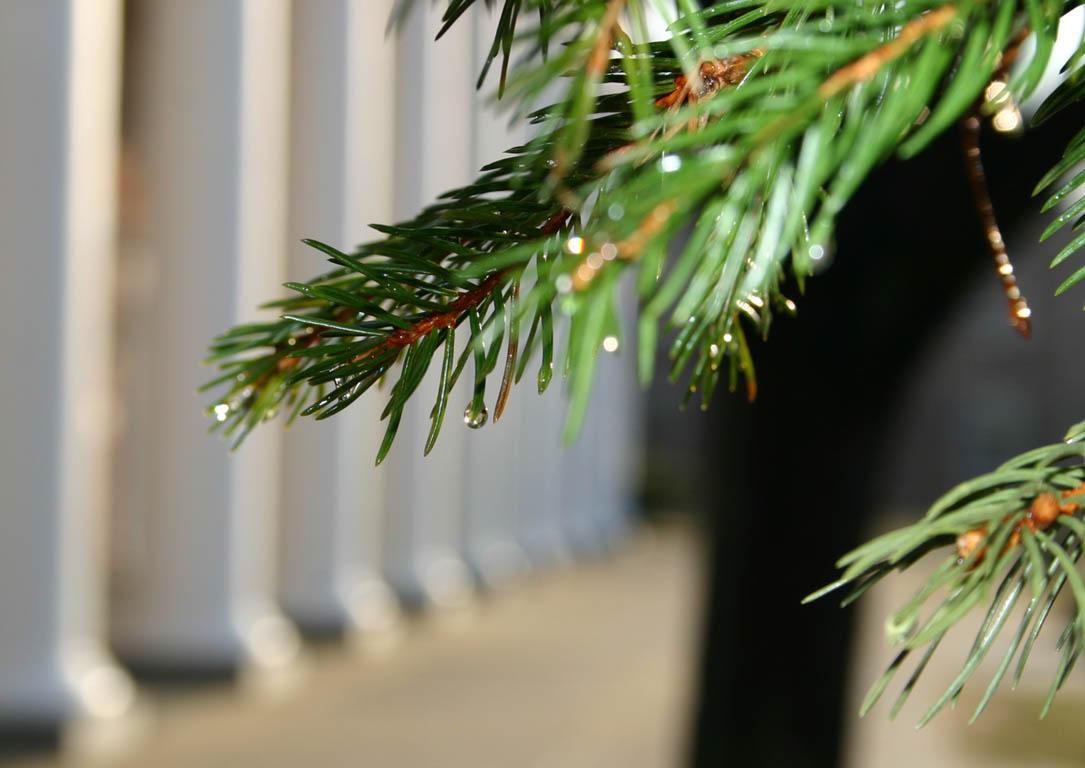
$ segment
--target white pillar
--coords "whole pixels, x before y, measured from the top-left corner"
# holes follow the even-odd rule
[[[518,539],[534,567],[545,567],[563,563],[570,559],[572,552],[564,523],[563,489],[567,480],[565,469],[567,447],[562,439],[568,404],[563,394],[565,380],[563,376],[564,342],[567,325],[555,310],[554,323],[554,344],[551,380],[546,391],[539,396],[537,378],[541,362],[541,352],[537,351],[528,365],[521,383],[520,415],[523,438],[519,444],[520,459],[518,473],[520,480],[517,515]]]
[[[465,428],[459,416],[468,399],[463,384],[452,394],[444,427],[433,451],[424,459],[423,453],[440,365],[439,358],[406,407],[395,442],[381,470],[387,473],[388,493],[385,575],[406,605],[413,607],[463,604],[470,592],[471,578],[461,556],[464,480],[463,444]],[[471,160],[473,89],[471,25],[457,23],[443,39],[434,43],[443,8],[417,3],[397,34],[395,111],[397,122],[395,202],[397,220],[412,217],[444,191],[467,183],[472,177]],[[470,380],[470,369],[466,371],[464,381]]]
[[[517,515],[521,441],[520,398],[534,396],[529,387],[513,387],[508,405],[501,419],[467,436],[465,443],[466,477],[463,541],[464,556],[477,581],[488,588],[500,587],[527,567],[527,558],[517,539]],[[491,102],[499,81],[500,59],[494,62],[485,85],[473,94],[473,145],[472,166],[476,173],[483,166],[502,157],[507,149],[525,142],[528,131],[522,121],[510,126],[507,111],[499,114]],[[473,23],[474,72],[480,72],[493,40],[499,10],[474,9],[471,19],[463,19],[460,23]],[[507,336],[497,369],[492,375],[488,391],[492,411],[505,359]],[[529,329],[524,327],[519,341],[522,347]]]
[[[587,555],[604,552],[619,543],[626,533],[637,501],[643,457],[643,409],[635,378],[635,345],[631,312],[625,311],[623,331],[627,334],[615,352],[600,350],[595,381],[588,412],[577,442],[568,448],[564,475],[563,504],[567,537],[574,550]],[[631,292],[623,294],[625,309],[631,307],[632,297]]]
[[[642,397],[638,392],[634,367],[636,350],[633,287],[628,279],[618,292],[623,336],[610,338],[599,351],[591,397],[584,422],[574,443],[566,447],[563,459],[561,507],[562,529],[570,549],[577,554],[587,556],[603,553],[619,542],[626,532],[637,500],[643,457],[643,414]],[[610,352],[605,348],[608,344],[616,345]]]
[[[115,247],[115,195],[118,159],[121,10],[118,0],[11,0],[0,4],[0,228],[4,238],[3,278],[0,282],[0,338],[10,365],[0,380],[0,652],[0,728],[24,726],[64,730],[73,723],[113,721],[130,710],[134,691],[128,677],[114,665],[103,644],[103,564],[111,430],[112,290]]]
[[[562,526],[568,545],[573,553],[580,556],[600,555],[605,549],[603,533],[598,520],[598,507],[609,502],[609,488],[604,486],[601,470],[603,461],[601,451],[615,449],[605,444],[601,431],[607,426],[600,407],[607,394],[600,390],[610,382],[601,363],[597,368],[591,399],[582,427],[574,443],[564,447],[563,456],[561,499]]]
[[[517,524],[519,541],[533,566],[544,567],[564,562],[570,557],[571,552],[563,524],[562,487],[564,482],[562,432],[566,404],[559,391],[563,385],[558,372],[543,396],[537,396],[535,377],[539,365],[533,360],[524,375],[519,403],[522,438],[519,448]]]
[[[150,322],[157,342],[145,364],[145,386],[155,393],[149,434],[133,436],[148,454],[151,476],[143,509],[128,511],[141,522],[143,567],[122,585],[116,612],[117,648],[134,663],[158,671],[235,673],[282,666],[298,650],[295,632],[274,607],[274,527],[281,496],[279,479],[281,430],[275,423],[255,431],[234,456],[222,439],[208,434],[203,402],[192,394],[214,371],[199,366],[211,337],[236,323],[260,317],[253,308],[282,291],[287,163],[289,4],[283,0],[191,0],[168,2],[143,0],[133,7],[138,23],[131,95],[130,128],[146,214],[147,245],[157,269],[157,294]]]
[[[563,458],[561,511],[562,527],[569,547],[575,554],[589,556],[605,552],[620,542],[627,532],[636,506],[643,475],[644,406],[636,380],[635,293],[631,274],[626,273],[618,287],[619,335],[607,337],[597,353],[595,377],[585,418],[574,443],[566,447]]]
[[[389,191],[394,185],[395,89],[395,50],[383,33],[393,0],[307,0],[294,5],[289,273],[294,281],[307,279],[328,269],[326,257],[298,242],[303,237],[312,237],[349,252],[356,243],[380,237],[366,226],[370,221],[390,222],[393,212]],[[319,633],[343,631],[364,637],[393,625],[396,600],[381,575],[385,472],[373,465],[383,432],[381,395],[375,390],[332,419],[320,423],[300,417],[286,434],[280,592],[285,610],[305,629]]]

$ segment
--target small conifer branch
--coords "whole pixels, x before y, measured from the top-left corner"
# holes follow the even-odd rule
[[[1065,585],[1070,585],[1074,605],[1066,630],[1078,634],[1085,626],[1085,587],[1075,567],[1085,541],[1085,523],[1080,510],[1085,501],[1085,424],[1072,427],[1062,442],[1036,449],[1010,460],[992,472],[961,484],[937,500],[920,522],[886,534],[843,556],[837,565],[844,570],[840,579],[808,597],[807,601],[844,589],[843,604],[848,604],[894,570],[907,568],[928,554],[949,551],[941,565],[908,603],[901,607],[886,623],[887,640],[904,648],[865,698],[863,714],[877,702],[904,659],[915,649],[930,646],[893,707],[894,714],[903,703],[937,644],[975,605],[992,594],[987,613],[962,671],[920,720],[922,725],[959,694],[1001,632],[1006,613],[1021,593],[1031,593],[1031,603],[1004,657],[973,713],[973,719],[984,710],[1011,662],[1016,658],[1019,678],[1036,638],[1048,618],[1048,610],[1036,610],[1042,605],[1050,606]],[[1062,647],[1064,663],[1081,651],[1075,643]],[[1066,668],[1060,667],[1052,686],[1052,696],[1065,679]],[[1050,707],[1050,695],[1042,713]]]

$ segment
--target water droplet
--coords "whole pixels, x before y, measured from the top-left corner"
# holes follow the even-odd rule
[[[219,403],[214,406],[215,419],[220,422],[225,421],[230,410],[230,406],[226,403]]]
[[[619,340],[616,336],[608,335],[603,340],[602,345],[604,350],[612,353],[617,351],[619,347]]]
[[[255,390],[251,385],[238,392],[236,396],[232,398],[225,404],[228,410],[238,410],[246,406],[255,394]]]
[[[814,244],[809,247],[809,256],[812,260],[817,261],[823,259],[825,255],[825,251],[824,247],[818,244]]]
[[[622,219],[625,214],[624,207],[618,203],[612,203],[608,209],[608,216],[615,221]]]
[[[553,372],[553,365],[551,362],[550,364],[540,369],[537,379],[539,394],[542,394],[548,386],[552,378]]]
[[[481,408],[477,413],[472,410],[472,404],[469,403],[464,413],[464,422],[469,428],[478,429],[484,426],[488,419],[488,412],[484,403]]]

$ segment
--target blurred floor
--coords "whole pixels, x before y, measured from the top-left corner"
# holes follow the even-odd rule
[[[277,680],[283,690],[269,692],[265,686],[170,689],[153,697],[154,722],[142,744],[119,760],[93,763],[111,768],[215,768],[367,765],[394,768],[457,768],[461,766],[536,768],[677,768],[684,764],[699,625],[703,553],[695,531],[673,526],[642,531],[615,557],[540,576],[508,592],[478,601],[469,612],[413,622],[395,645],[359,653],[331,645],[314,650],[294,680]],[[882,640],[883,619],[918,588],[924,573],[920,568],[888,579],[861,602],[845,728],[847,768],[1068,768],[1085,765],[1085,675],[1072,674],[1046,721],[1036,721],[1055,665],[1054,638],[1064,621],[1057,610],[1035,649],[1018,691],[1004,684],[976,725],[966,724],[1014,625],[983,663],[956,710],[945,710],[920,732],[912,726],[959,669],[972,637],[967,626],[944,641],[895,723],[887,719],[889,705],[911,670],[908,666],[865,720],[854,716],[860,700],[892,655]],[[58,768],[72,763],[43,758],[3,763],[9,768]]]
[[[381,653],[357,654],[333,646],[314,651],[294,688],[278,696],[240,694],[232,689],[177,691],[154,700],[155,723],[143,745],[109,766],[170,768],[216,766],[373,766],[394,768],[480,766],[531,768],[667,768],[682,765],[698,635],[702,554],[694,533],[670,527],[639,532],[628,546],[613,557],[540,576],[512,590],[479,601],[468,615],[412,623],[399,644]],[[13,763],[21,768],[51,768],[60,762],[36,758]]]

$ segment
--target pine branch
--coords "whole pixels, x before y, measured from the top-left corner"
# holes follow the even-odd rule
[[[894,716],[910,694],[919,675],[945,634],[973,608],[992,593],[986,615],[960,673],[921,718],[921,726],[957,697],[1005,627],[1010,612],[1023,595],[1029,595],[1025,611],[999,665],[972,715],[973,721],[983,711],[1016,657],[1017,662],[1012,683],[1016,686],[1053,602],[1068,583],[1073,597],[1072,613],[1059,644],[1063,657],[1040,716],[1045,715],[1081,648],[1085,627],[1085,585],[1076,567],[1085,543],[1085,523],[1081,511],[1085,495],[1085,423],[1072,428],[1061,443],[1035,449],[1012,459],[992,472],[964,483],[937,500],[920,522],[879,537],[847,554],[836,563],[843,571],[840,579],[805,599],[809,601],[841,589],[848,591],[842,602],[846,606],[893,570],[908,568],[925,555],[951,548],[933,574],[912,598],[886,621],[887,640],[903,648],[864,700],[860,714],[865,714],[877,701],[909,655],[926,645],[926,651],[892,708]]]
[[[872,168],[894,152],[912,155],[969,110],[1024,29],[1041,28],[1041,44],[1013,84],[1023,97],[1039,78],[1062,3],[953,3],[906,2],[891,9],[835,4],[728,2],[676,18],[669,41],[636,45],[620,25],[618,13],[627,4],[634,23],[644,15],[640,3],[505,1],[499,40],[511,40],[522,10],[538,10],[541,22],[518,38],[536,52],[560,34],[571,41],[547,60],[518,67],[507,82],[508,97],[527,105],[552,80],[570,72],[566,99],[530,115],[544,132],[409,223],[379,229],[387,239],[363,246],[352,256],[323,247],[337,270],[309,283],[288,283],[300,296],[274,303],[285,313],[281,322],[236,329],[217,341],[212,359],[227,361],[221,382],[232,384],[214,410],[230,431],[243,435],[282,403],[321,419],[338,411],[394,369],[400,372],[387,413],[393,436],[398,415],[451,330],[474,317],[485,333],[517,338],[520,324],[547,325],[555,303],[570,317],[571,432],[583,416],[598,344],[615,329],[614,291],[620,272],[635,270],[641,302],[639,366],[642,379],[650,377],[659,325],[677,333],[670,350],[673,379],[689,369],[706,407],[723,368],[733,389],[741,372],[754,393],[753,363],[745,339],[749,330],[766,337],[774,311],[793,312],[796,304],[782,293],[790,274],[801,287],[831,249],[834,218]],[[469,313],[449,310],[460,291],[494,287]],[[471,6],[471,0],[451,0],[445,28]],[[668,248],[689,222],[694,230],[675,259]],[[468,353],[458,351],[448,384],[454,384]],[[513,312],[506,306],[525,275],[524,294]],[[480,367],[491,370],[498,357],[491,342]],[[564,216],[562,236],[544,230],[555,216]],[[456,320],[432,325],[428,319],[451,311]],[[471,330],[469,348],[483,346],[482,337]],[[501,401],[508,397],[508,378],[503,376]],[[538,337],[530,333],[524,360]],[[1079,142],[1067,157],[1085,151]],[[625,90],[603,93],[613,83]]]
[[[208,387],[223,390],[212,411],[221,426],[238,440],[280,408],[322,419],[339,412],[381,381],[390,382],[379,462],[391,447],[405,406],[432,365],[441,369],[426,450],[437,440],[454,387],[471,359],[475,377],[464,420],[474,427],[486,422],[486,385],[504,356],[495,419],[537,352],[540,392],[553,376],[555,311],[569,318],[564,362],[571,397],[567,433],[576,432],[587,406],[598,349],[606,336],[619,335],[615,290],[626,273],[635,278],[639,304],[638,372],[644,382],[652,376],[659,334],[670,334],[671,379],[686,375],[706,408],[723,375],[732,391],[743,377],[748,398],[757,394],[748,333],[768,337],[774,313],[795,314],[794,294],[829,261],[836,217],[875,166],[893,156],[911,157],[964,118],[976,121],[1032,94],[1050,58],[1060,15],[1073,4],[1054,0],[927,2],[912,0],[886,4],[725,1],[701,10],[682,0],[666,41],[645,43],[648,0],[505,0],[485,72],[501,53],[498,90],[540,129],[538,137],[485,168],[472,184],[447,194],[408,223],[373,227],[384,236],[349,253],[312,241],[332,262],[332,271],[305,283],[287,283],[294,296],[274,302],[281,320],[233,328],[214,342],[211,358],[223,371]],[[1064,655],[1054,692],[1080,652],[1085,628],[1085,588],[1074,566],[1085,541],[1078,489],[1085,477],[1077,432],[1067,443],[1036,450],[944,496],[922,522],[859,548],[840,562],[849,602],[889,572],[963,536],[932,580],[891,622],[892,634],[905,648],[870,696],[872,704],[908,654],[925,643],[929,647],[904,691],[905,698],[942,637],[959,618],[993,591],[995,598],[963,672],[927,716],[955,697],[1001,630],[1011,607],[1029,590],[1026,618],[979,708],[984,706],[1019,649],[1017,676],[1061,586],[1069,584],[1079,607],[1063,636]],[[1036,113],[1040,122],[1084,98],[1083,45],[1066,65],[1064,81]],[[1085,173],[1079,173],[1052,193],[1044,209],[1069,203],[1044,235],[1045,239],[1073,220],[1075,233],[1085,222],[1085,201],[1078,197]],[[1035,189],[1046,190],[1085,159],[1084,130]],[[539,109],[536,100],[559,79],[567,83],[563,99]],[[449,0],[443,33],[475,0]],[[1054,261],[1059,264],[1085,246],[1085,234],[1077,234]],[[948,594],[922,623],[919,608],[943,587]],[[1011,63],[1028,33],[1038,41],[1027,60]],[[1013,267],[994,249],[1008,298]],[[1051,501],[1076,507],[1040,525]],[[993,214],[977,195],[992,245]],[[1011,322],[1020,326],[1022,304],[1012,304]],[[1058,290],[1085,278],[1081,267]],[[514,46],[525,58],[511,61]]]

